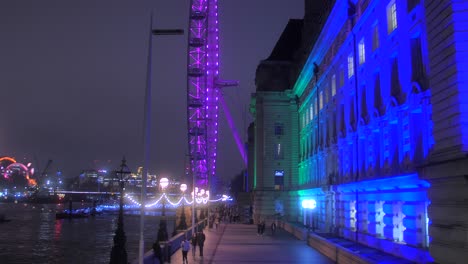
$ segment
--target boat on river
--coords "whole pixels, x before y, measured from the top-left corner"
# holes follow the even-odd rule
[[[92,210],[88,208],[86,208],[82,209],[68,210],[64,210],[61,212],[57,212],[56,215],[56,219],[76,218],[86,218],[92,215]]]

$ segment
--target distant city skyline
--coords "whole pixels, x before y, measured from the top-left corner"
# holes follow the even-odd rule
[[[97,167],[110,170],[116,169],[124,155],[130,168],[134,170],[143,165],[142,127],[143,123],[143,100],[145,84],[149,20],[151,9],[156,17],[152,28],[181,28],[187,31],[190,1],[105,1],[70,2],[38,1],[0,2],[0,27],[2,42],[0,66],[0,85],[4,92],[0,110],[3,119],[0,128],[0,156],[12,156],[20,160],[25,158],[41,170],[50,158],[54,161],[49,172],[62,171],[65,177],[77,176],[83,170]],[[250,95],[255,89],[255,71],[259,61],[267,58],[290,18],[302,18],[304,13],[304,1],[265,0],[219,1],[220,26],[221,76],[226,79],[240,80],[239,88],[228,88],[224,93],[242,139],[246,141],[246,130],[251,120],[248,110]],[[153,37],[153,111],[150,173],[172,177],[183,176],[187,150],[186,93],[187,33],[183,36]],[[229,128],[222,113],[219,143],[218,174],[223,179],[231,178],[243,169],[243,163]]]

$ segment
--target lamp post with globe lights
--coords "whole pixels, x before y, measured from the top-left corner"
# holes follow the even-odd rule
[[[181,184],[180,187],[180,189],[182,193],[182,200],[181,198],[182,204],[182,210],[179,225],[177,229],[179,230],[183,230],[187,229],[186,219],[185,212],[185,192],[187,189],[187,185],[185,184]]]
[[[161,201],[162,199],[162,213],[157,237],[159,242],[160,241],[167,241],[168,239],[167,226],[165,211],[165,200],[166,198],[165,189],[168,185],[170,181],[166,178],[161,178],[160,181],[160,186],[162,190]]]
[[[192,192],[193,202],[193,215],[192,222],[198,221],[197,218],[197,211],[196,204],[207,204],[207,203],[209,199],[209,190],[205,191],[204,189],[198,189],[198,187],[195,187],[194,192]],[[205,219],[206,217],[202,207],[200,205],[200,219]]]

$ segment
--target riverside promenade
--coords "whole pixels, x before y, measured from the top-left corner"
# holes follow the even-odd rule
[[[290,264],[295,263],[300,264],[307,263],[311,264],[316,263],[334,263],[325,256],[307,245],[305,241],[298,240],[292,235],[282,229],[277,229],[275,235],[272,235],[271,231],[267,226],[264,234],[261,236],[257,235],[257,225],[235,224],[220,224],[217,230],[205,228],[204,233],[206,237],[203,258],[199,257],[199,247],[196,248],[197,251],[194,259],[191,250],[188,254],[188,260],[189,264],[224,264],[253,263],[258,264],[265,263]],[[182,263],[182,253],[180,249],[172,255],[171,262],[177,264]]]

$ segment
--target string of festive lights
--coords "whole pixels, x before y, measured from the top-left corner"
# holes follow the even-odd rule
[[[190,201],[185,197],[182,197],[175,202],[170,200],[166,193],[163,193],[159,198],[152,202],[146,204],[144,208],[154,208],[161,207],[163,202],[167,202],[171,207],[179,207],[184,200],[184,205],[192,205],[194,201],[198,204],[207,204],[208,202],[212,203],[217,202],[227,201],[230,200],[230,197],[224,194],[221,198],[212,200],[209,199],[209,194],[205,193],[205,196],[198,196]],[[138,207],[141,207],[141,203],[133,198],[133,197],[128,194],[124,196],[135,205]],[[163,197],[165,200],[162,202]]]

